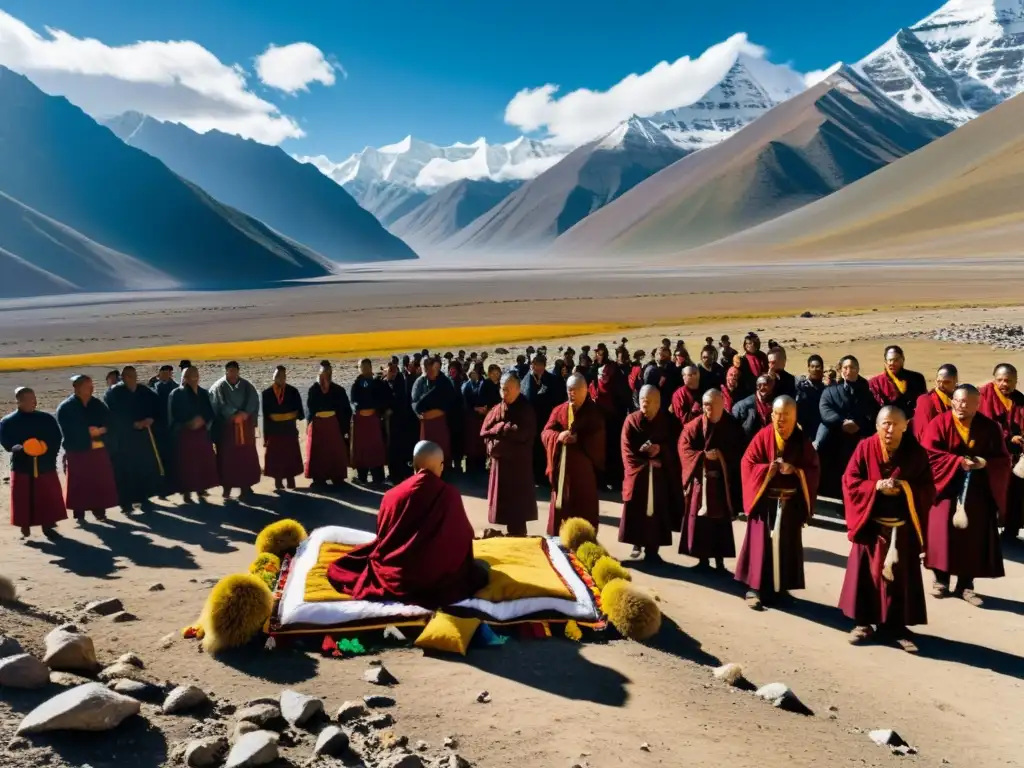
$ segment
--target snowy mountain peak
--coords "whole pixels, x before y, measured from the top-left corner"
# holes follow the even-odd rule
[[[601,150],[624,150],[635,147],[653,146],[676,147],[675,142],[651,120],[634,115],[621,123],[597,142],[596,149]]]

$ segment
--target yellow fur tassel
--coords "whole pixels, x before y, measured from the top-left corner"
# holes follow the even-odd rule
[[[596,542],[597,534],[593,525],[587,520],[580,518],[567,518],[561,525],[559,529],[559,537],[562,544],[566,549],[575,552],[584,542]]]
[[[602,608],[609,620],[622,636],[628,639],[642,641],[649,639],[659,631],[661,624],[661,611],[655,600],[649,595],[625,580],[615,579],[606,585],[601,594]]]
[[[258,554],[271,553],[279,558],[288,552],[294,552],[307,537],[307,533],[301,524],[294,520],[284,519],[271,524],[264,528],[256,538],[256,550]]]
[[[211,590],[197,624],[196,637],[203,637],[203,650],[212,654],[246,644],[259,633],[271,615],[273,599],[270,589],[260,577],[250,574],[234,574],[224,578]]]
[[[599,589],[603,589],[606,585],[615,579],[621,579],[627,581],[631,581],[631,573],[616,560],[608,555],[606,555],[598,559],[591,570],[591,573],[595,583]]]
[[[575,620],[571,620],[566,623],[564,632],[565,636],[570,640],[578,642],[582,639],[582,632]]]
[[[599,544],[595,542],[583,542],[576,551],[577,558],[590,573],[598,561],[609,553]]]

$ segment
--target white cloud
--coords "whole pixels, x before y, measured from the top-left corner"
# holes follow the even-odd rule
[[[684,56],[671,63],[662,61],[646,72],[630,74],[604,92],[582,88],[558,97],[559,85],[551,84],[520,90],[506,107],[505,122],[527,132],[544,129],[556,141],[574,145],[585,143],[611,130],[622,121],[634,114],[647,116],[693,104],[719,82],[741,54],[760,62],[759,72],[768,69],[777,71],[774,78],[780,82],[799,84],[800,75],[788,67],[774,65],[766,60],[766,49],[749,41],[745,33],[738,33],[721,43],[711,46],[696,58]]]
[[[842,62],[837,62],[828,68],[821,70],[814,70],[804,74],[804,81],[807,88],[811,88],[821,82],[826,78],[833,74],[842,66]]]
[[[212,53],[194,41],[144,41],[113,47],[93,38],[77,38],[67,32],[47,27],[41,36],[19,20],[0,10],[0,64],[29,77],[36,85],[50,94],[62,95],[94,117],[108,117],[133,109],[159,119],[180,122],[200,132],[216,129],[272,144],[305,135],[297,121],[251,91],[242,67],[223,63]]]
[[[301,91],[308,91],[309,83],[318,82],[326,86],[332,86],[335,82],[335,69],[341,67],[327,60],[319,48],[307,42],[299,42],[283,46],[269,45],[265,52],[255,59],[256,72],[260,80],[266,85],[291,94]]]

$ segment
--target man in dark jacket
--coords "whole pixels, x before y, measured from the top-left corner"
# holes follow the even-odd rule
[[[821,421],[816,438],[821,464],[821,494],[833,498],[841,498],[841,478],[859,441],[873,434],[873,427],[879,407],[868,386],[868,382],[859,375],[859,363],[854,356],[845,356],[839,363],[840,377],[837,383],[826,388],[820,397],[819,408]]]
[[[814,354],[809,357],[807,363],[807,374],[796,382],[796,399],[798,410],[798,422],[803,432],[816,443],[816,437],[821,421],[819,406],[821,396],[826,386],[823,360],[820,355]]]
[[[736,403],[733,408],[733,415],[742,427],[748,442],[763,428],[771,423],[772,404],[775,397],[773,393],[775,381],[771,374],[766,373],[756,378],[756,390],[754,394],[743,399]]]

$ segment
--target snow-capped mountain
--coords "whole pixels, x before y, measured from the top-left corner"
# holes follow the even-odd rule
[[[911,27],[901,30],[881,47],[856,65],[856,69],[873,81],[895,101],[912,113],[962,124],[1024,90],[1024,0],[950,0],[937,11]]]

